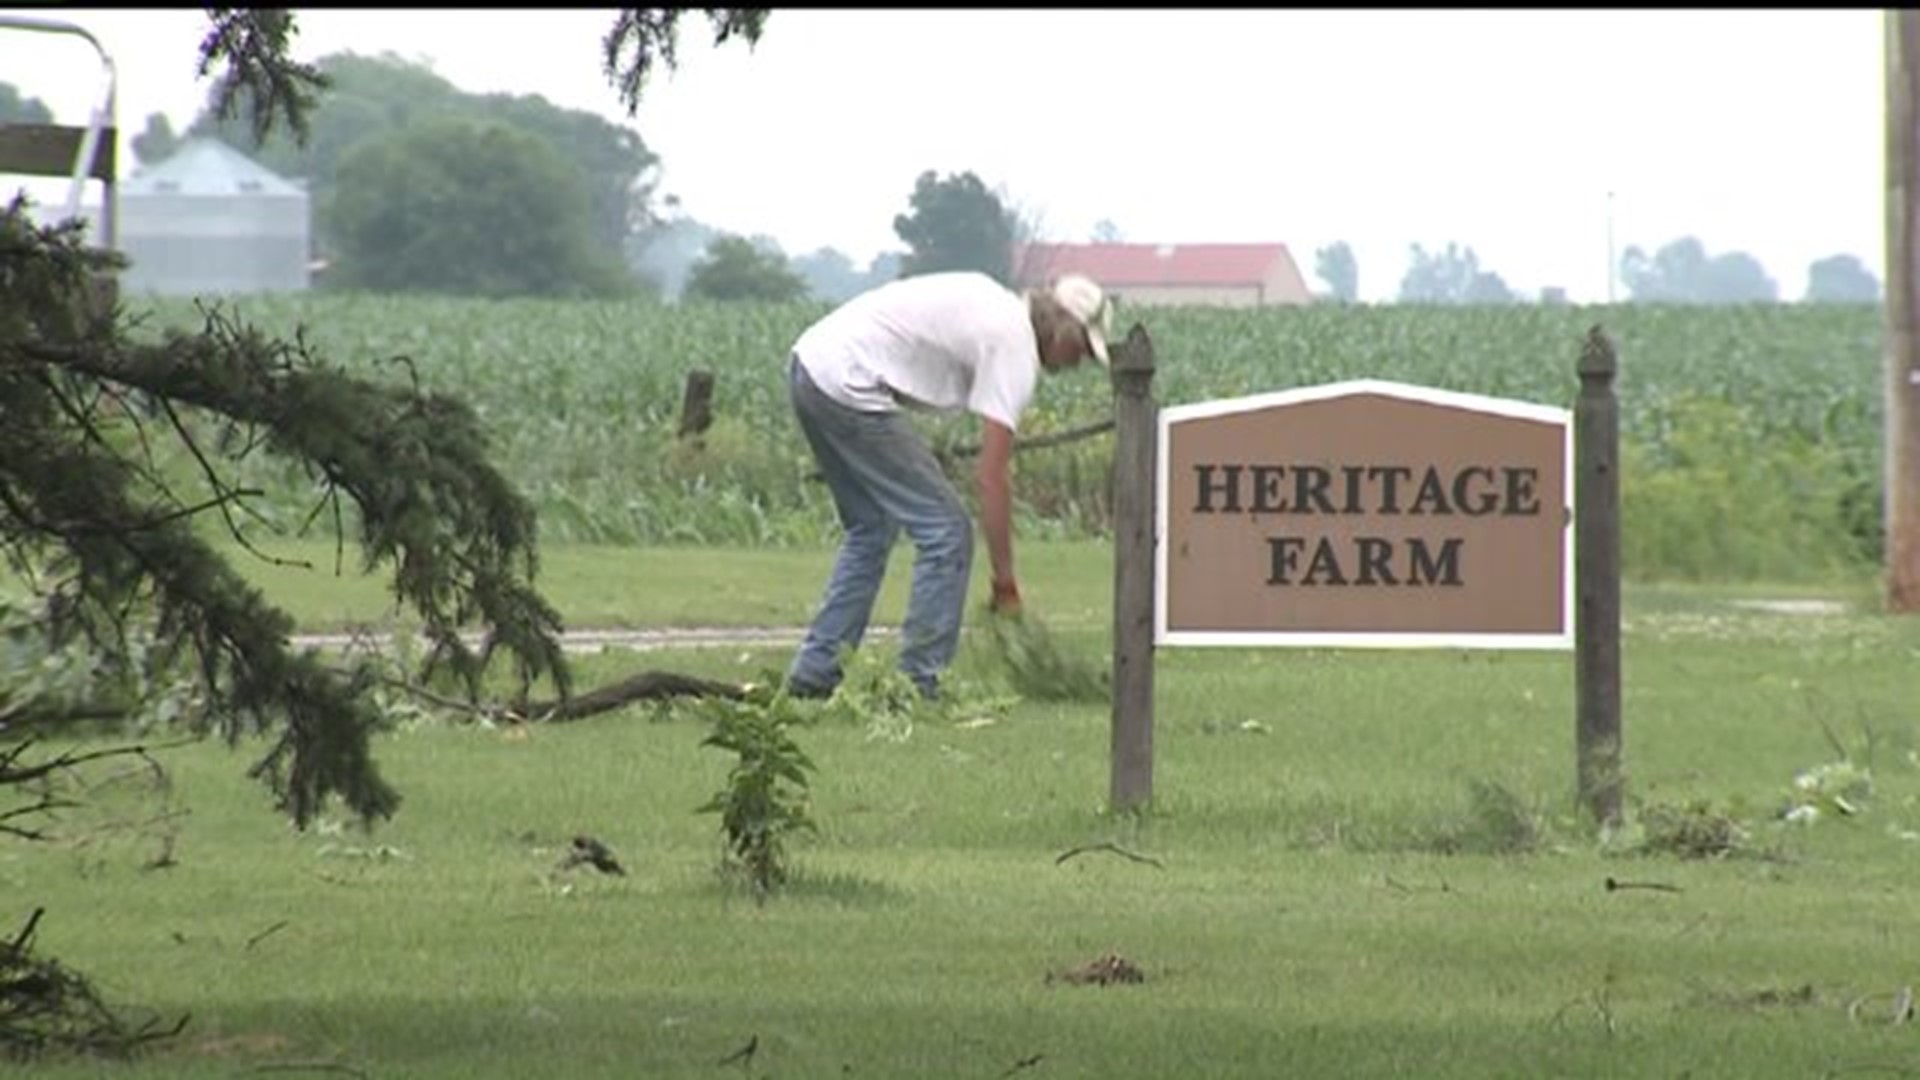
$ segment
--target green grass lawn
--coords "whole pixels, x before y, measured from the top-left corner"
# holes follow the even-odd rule
[[[569,627],[796,626],[806,623],[825,585],[833,560],[831,551],[682,548],[632,548],[580,545],[545,545],[535,583],[564,615]],[[362,573],[350,547],[341,566],[330,543],[265,544],[263,551],[279,562],[267,562],[233,547],[222,548],[236,567],[292,613],[306,630],[335,629],[390,617],[394,605],[385,577]],[[1024,543],[1017,552],[1022,591],[1030,607],[1045,609],[1050,619],[1090,625],[1109,619],[1113,573],[1111,544],[1086,542]],[[912,561],[912,547],[904,541],[896,545],[875,615],[877,624],[897,623],[905,607]],[[974,583],[980,605],[985,603],[986,582],[983,550]]]
[[[1633,821],[1690,804],[1748,830],[1732,855],[1704,860],[1629,852],[1633,833],[1603,844],[1573,814],[1573,657],[1524,651],[1162,650],[1157,662],[1155,805],[1139,820],[1106,815],[1108,708],[1024,703],[987,725],[924,721],[880,739],[860,723],[823,719],[797,736],[819,767],[812,788],[819,835],[795,845],[796,884],[762,906],[717,878],[718,821],[694,810],[723,784],[729,762],[690,713],[637,709],[529,731],[421,721],[379,739],[379,761],[406,798],[398,816],[367,835],[332,819],[302,835],[277,818],[244,770],[261,747],[198,745],[165,753],[173,780],[163,802],[128,775],[95,789],[95,809],[69,814],[62,843],[0,845],[0,888],[18,922],[44,904],[37,947],[93,977],[112,1002],[193,1017],[184,1035],[132,1065],[45,1064],[34,1076],[223,1077],[278,1074],[461,1077],[1800,1077],[1920,1074],[1915,1028],[1886,1024],[1895,991],[1920,980],[1909,947],[1920,796],[1913,685],[1920,623],[1873,613],[1867,584],[1827,593],[1855,605],[1844,614],[1784,615],[1736,602],[1808,591],[1642,587],[1627,590],[1624,727]],[[799,624],[825,578],[828,554],[551,549],[541,579],[572,625]],[[1111,548],[1068,543],[1020,549],[1027,602],[1090,656],[1106,648]],[[1846,753],[1871,769],[1876,788],[1856,815],[1791,826],[1775,820],[1798,772]],[[786,650],[707,649],[583,658],[583,687],[648,667],[743,679],[785,664]],[[258,576],[311,630],[377,618],[383,600],[370,582]],[[625,861],[628,877],[552,871],[575,832],[599,836]],[[1140,985],[1080,986],[1053,978],[1113,952],[1145,971]],[[900,552],[877,622],[897,621],[907,576]],[[970,641],[960,673],[991,681],[992,664]],[[181,813],[166,826],[110,827],[160,807]],[[1069,850],[1108,841],[1159,866],[1096,850],[1059,862]],[[142,869],[173,828],[172,867]],[[750,1061],[717,1064],[753,1038]],[[1672,888],[1607,890],[1607,879]]]

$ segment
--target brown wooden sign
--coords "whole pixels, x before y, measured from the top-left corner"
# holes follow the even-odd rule
[[[1155,641],[1170,645],[1572,648],[1572,415],[1565,409],[1375,380],[1363,380],[1161,409],[1158,445]]]

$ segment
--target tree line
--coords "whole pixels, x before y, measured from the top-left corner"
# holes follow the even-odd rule
[[[956,266],[979,267],[1007,281],[1011,256],[990,257],[1021,228],[1017,216],[973,173],[920,176],[895,226],[905,250],[881,253],[864,268],[833,247],[790,258],[770,236],[739,236],[681,213],[678,199],[659,190],[660,160],[638,133],[589,112],[559,108],[538,95],[467,94],[424,65],[395,56],[338,53],[315,62],[330,86],[309,115],[307,138],[282,124],[255,142],[249,117],[222,116],[211,97],[182,134],[163,113],[151,113],[131,145],[140,166],[163,162],[191,138],[213,137],[244,152],[269,170],[304,183],[314,206],[313,251],[323,288],[478,295],[664,296],[714,300],[843,299],[901,275]],[[0,82],[0,122],[51,123],[46,104]]]
[[[1691,304],[1764,303],[1780,300],[1778,287],[1756,258],[1740,250],[1711,255],[1700,240],[1688,235],[1665,244],[1650,254],[1637,246],[1627,247],[1615,269],[1629,302]],[[1417,243],[1411,246],[1408,265],[1399,284],[1397,303],[1502,304],[1521,302],[1521,298],[1498,273],[1483,268],[1473,248],[1449,242],[1444,250],[1429,251]],[[1805,303],[1875,303],[1881,299],[1881,284],[1875,275],[1856,255],[1838,254],[1812,261],[1808,269]],[[1350,245],[1339,240],[1315,251],[1315,274],[1326,286],[1324,298],[1340,302],[1357,302],[1359,295],[1359,265]],[[1541,302],[1564,301],[1564,291],[1543,290]]]
[[[332,86],[311,114],[312,137],[303,143],[283,125],[256,145],[244,119],[220,116],[211,99],[181,136],[162,113],[150,114],[132,146],[139,163],[164,161],[187,137],[214,136],[247,152],[269,170],[304,181],[315,204],[314,254],[324,268],[321,287],[482,295],[659,296],[700,300],[842,300],[895,277],[941,269],[974,268],[1010,282],[1012,245],[1040,238],[1038,227],[972,172],[920,175],[893,225],[903,250],[883,252],[863,267],[832,246],[791,258],[771,236],[740,236],[682,213],[677,198],[659,191],[660,160],[638,133],[585,111],[562,109],[537,95],[467,94],[423,65],[394,56],[340,53],[316,62]],[[1778,301],[1779,288],[1756,258],[1739,250],[1712,255],[1698,239],[1687,235],[1650,252],[1630,246],[1614,268],[1630,302],[1706,304]],[[1413,245],[1395,297],[1401,303],[1495,304],[1520,302],[1521,296],[1470,247],[1450,242],[1442,250]],[[1836,253],[1809,265],[1806,302],[1878,302],[1881,282],[1857,256]],[[1360,270],[1351,246],[1341,240],[1316,251],[1315,272],[1333,301],[1357,302]],[[51,122],[46,105],[0,82],[0,121]],[[1119,242],[1119,227],[1102,219],[1089,240]],[[1540,300],[1565,299],[1563,290],[1546,289]]]

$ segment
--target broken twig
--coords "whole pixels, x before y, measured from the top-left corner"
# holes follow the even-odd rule
[[[290,925],[287,920],[280,920],[260,931],[249,938],[245,945],[245,949],[250,950],[261,941]]]
[[[1683,891],[1680,887],[1666,883],[1621,881],[1610,876],[1605,879],[1604,886],[1607,892],[1612,892],[1633,889],[1674,893],[1679,893]]]
[[[1104,851],[1119,855],[1134,862],[1148,864],[1164,870],[1164,866],[1159,860],[1129,851],[1110,842],[1077,847],[1063,853],[1056,858],[1056,865],[1060,865],[1079,855],[1091,852]]]

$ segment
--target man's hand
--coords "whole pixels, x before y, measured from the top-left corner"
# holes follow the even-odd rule
[[[1010,580],[997,580],[993,582],[990,609],[996,615],[1011,617],[1020,615],[1021,601],[1016,581]]]

